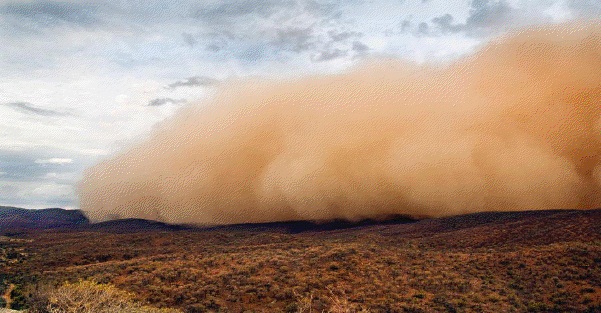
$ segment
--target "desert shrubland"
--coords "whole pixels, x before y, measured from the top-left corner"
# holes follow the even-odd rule
[[[67,282],[57,287],[42,286],[33,297],[36,298],[29,312],[42,313],[177,313],[182,311],[172,309],[160,309],[143,305],[139,302],[135,301],[132,293],[120,289],[111,284],[101,284],[91,280],[81,280],[74,283]]]

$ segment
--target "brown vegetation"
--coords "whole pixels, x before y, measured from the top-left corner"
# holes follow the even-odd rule
[[[17,251],[12,261],[2,263],[0,274],[4,284],[14,283],[13,308],[30,304],[38,283],[55,286],[84,279],[112,285],[132,296],[131,300],[159,307],[180,309],[185,312],[489,312],[599,312],[601,308],[601,210],[500,213],[483,213],[450,218],[425,220],[408,224],[367,226],[349,229],[291,234],[281,230],[238,228],[202,230],[159,231],[117,234],[103,231],[52,231],[24,234],[18,241],[1,243],[0,247]]]
[[[132,294],[119,289],[109,284],[99,284],[93,281],[81,281],[74,283],[65,283],[58,287],[39,290],[33,295],[36,301],[31,302],[29,312],[36,313],[126,313],[178,313],[178,310],[160,309],[144,306],[137,302],[132,300],[133,296]]]

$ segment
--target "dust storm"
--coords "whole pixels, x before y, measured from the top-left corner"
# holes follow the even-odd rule
[[[223,82],[214,98],[182,109],[171,118],[158,125],[148,139],[88,169],[79,185],[80,206],[94,222],[118,218],[146,218],[173,223],[222,224],[294,220],[363,219],[395,214],[438,217],[472,212],[601,207],[601,26],[570,24],[524,30],[493,40],[473,54],[447,64],[419,64],[393,59],[367,61],[344,73],[284,80],[257,79]]]

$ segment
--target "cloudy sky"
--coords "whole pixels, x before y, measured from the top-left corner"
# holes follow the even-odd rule
[[[54,207],[77,208],[76,184],[85,168],[111,155],[143,137],[158,122],[170,116],[177,109],[209,97],[219,83],[226,79],[255,76],[272,78],[341,71],[364,59],[392,56],[422,62],[446,62],[471,52],[491,38],[509,30],[533,24],[545,24],[601,17],[601,1],[594,0],[248,0],[160,1],[156,0],[12,1],[0,0],[0,204],[31,208]]]

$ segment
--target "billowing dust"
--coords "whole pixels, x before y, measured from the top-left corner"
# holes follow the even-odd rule
[[[418,65],[398,60],[380,60],[368,62],[344,74],[311,77],[284,81],[240,81],[225,83],[210,101],[186,108],[157,127],[149,139],[87,170],[80,186],[80,205],[93,221],[136,217],[176,223],[219,224],[292,220],[359,219],[394,214],[426,216],[444,216],[471,212],[600,207],[601,200],[601,27],[597,25],[560,25],[523,31],[494,41],[473,55],[442,66]]]

